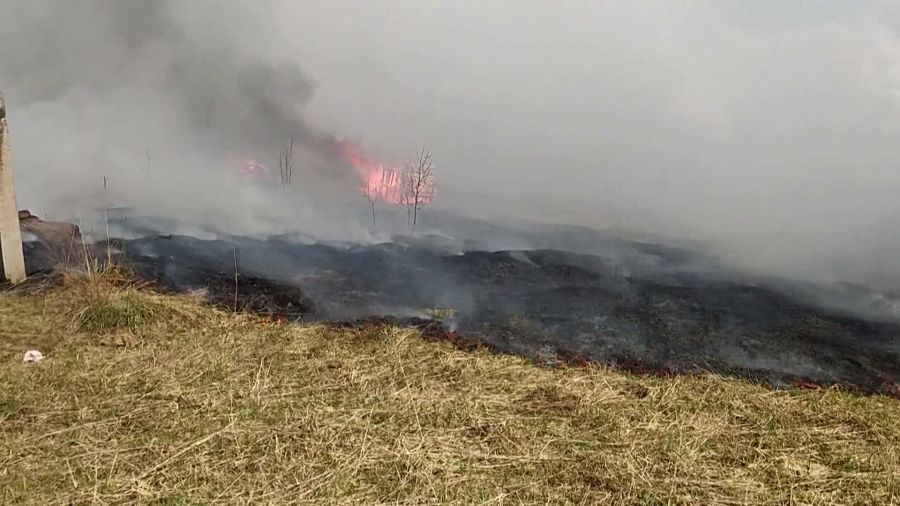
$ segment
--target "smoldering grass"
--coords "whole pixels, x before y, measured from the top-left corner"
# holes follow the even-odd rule
[[[102,291],[73,280],[44,294],[5,294],[0,309],[0,330],[3,349],[13,349],[19,337],[47,333],[53,347],[46,360],[31,367],[9,360],[0,369],[0,504],[160,503],[273,504],[548,504],[889,504],[900,495],[900,413],[896,400],[837,391],[774,390],[717,376],[661,378],[631,376],[600,367],[544,368],[514,357],[459,351],[444,343],[425,342],[413,330],[388,326],[355,329],[277,324],[202,306],[188,297],[169,297],[144,291],[112,278]],[[119,310],[74,327],[64,325],[92,304],[108,304]],[[140,335],[136,346],[103,347],[92,338],[97,331],[113,335]]]

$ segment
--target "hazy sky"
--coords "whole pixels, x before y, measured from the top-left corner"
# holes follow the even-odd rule
[[[435,152],[441,184],[441,206],[489,216],[500,214],[641,231],[708,241],[737,262],[759,267],[863,279],[884,278],[900,270],[900,204],[900,1],[535,1],[529,0],[428,2],[412,0],[118,2],[114,0],[0,1],[5,28],[0,32],[0,87],[8,96],[19,192],[24,205],[58,207],[79,190],[77,181],[133,172],[149,148],[159,160],[155,170],[177,180],[182,195],[165,209],[179,209],[191,191],[205,196],[189,208],[199,213],[223,199],[208,175],[219,151],[240,135],[235,124],[249,124],[251,145],[269,153],[291,127],[306,132],[312,174],[347,169],[316,158],[316,146],[334,136],[354,138],[387,159],[401,160],[426,140]],[[129,185],[149,195],[172,189],[157,180]],[[282,117],[268,109],[292,109]]]

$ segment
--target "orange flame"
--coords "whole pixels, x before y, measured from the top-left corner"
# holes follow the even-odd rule
[[[341,143],[338,148],[340,155],[348,161],[354,167],[360,179],[360,190],[367,196],[392,204],[401,204],[403,184],[403,171],[398,167],[392,167],[381,163],[363,154],[358,147],[348,143]]]
[[[404,184],[406,180],[405,173],[400,167],[386,165],[366,155],[356,146],[347,142],[342,142],[336,145],[338,154],[352,165],[359,178],[359,189],[366,197],[394,205],[400,205],[404,203]],[[229,165],[233,167],[240,176],[249,180],[267,182],[274,181],[275,177],[270,169],[261,163],[246,156],[229,156]],[[420,188],[418,199],[420,204],[430,203],[436,195],[436,189],[433,180],[426,182],[425,188]]]

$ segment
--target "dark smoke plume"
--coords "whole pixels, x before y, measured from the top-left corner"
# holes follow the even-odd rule
[[[263,58],[254,50],[267,31],[252,7],[235,2],[196,3],[190,6],[167,0],[132,2],[101,0],[71,1],[41,1],[26,7],[17,2],[0,2],[0,11],[22,16],[12,29],[0,31],[0,86],[9,95],[16,136],[16,161],[23,203],[51,215],[90,222],[102,206],[137,206],[150,213],[179,216],[184,222],[222,225],[238,220],[247,230],[279,215],[302,215],[310,221],[320,198],[354,190],[352,174],[336,156],[336,138],[306,121],[303,111],[313,96],[314,84],[295,61]],[[234,177],[249,159],[277,171],[277,152],[291,139],[296,147],[301,183],[316,179],[315,192],[307,185],[292,191],[303,196],[271,206],[271,199],[259,185]],[[230,10],[243,17],[241,26],[223,22],[220,10]],[[39,189],[50,182],[61,191]],[[235,216],[235,204],[241,205],[240,216]]]

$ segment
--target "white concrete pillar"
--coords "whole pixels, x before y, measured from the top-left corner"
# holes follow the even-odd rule
[[[0,93],[0,256],[2,260],[0,264],[0,279],[15,283],[23,281],[26,277],[23,251],[11,162],[11,153],[5,103]]]

